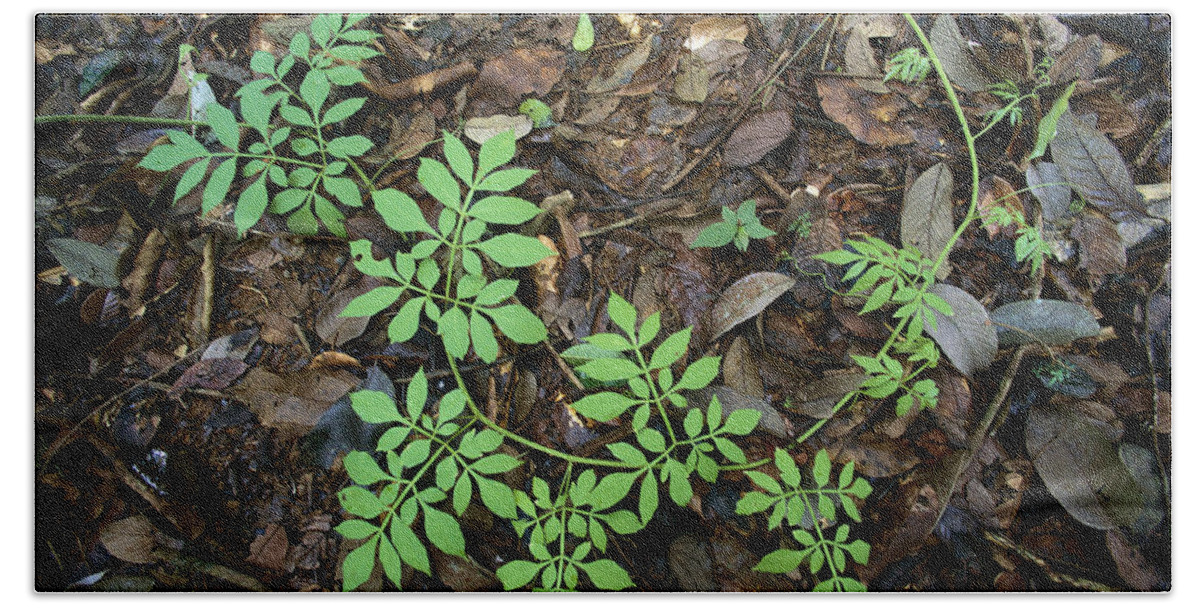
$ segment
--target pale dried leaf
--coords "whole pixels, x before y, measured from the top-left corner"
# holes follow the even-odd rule
[[[762,380],[748,342],[743,336],[736,336],[722,359],[722,372],[724,381],[726,385],[747,395],[759,399],[764,398],[765,394]]]
[[[896,93],[876,94],[869,92],[853,79],[829,77],[817,77],[815,81],[822,109],[829,118],[845,126],[856,139],[866,144],[887,147],[909,144],[915,141],[913,129],[899,121],[902,112],[912,106],[903,96]]]
[[[952,83],[970,92],[985,91],[991,82],[977,62],[970,49],[970,44],[963,36],[953,16],[946,14],[938,15],[929,33],[930,42],[942,65]]]
[[[713,308],[711,317],[714,340],[746,320],[758,314],[795,284],[795,280],[783,274],[772,272],[759,272],[744,277],[735,282],[721,294]]]
[[[684,43],[685,48],[692,51],[700,49],[712,42],[718,40],[730,40],[740,43],[744,41],[748,32],[744,17],[723,15],[716,15],[703,18],[691,25],[689,36]]]
[[[157,561],[153,554],[154,550],[158,545],[156,538],[157,530],[147,516],[137,515],[107,524],[100,532],[100,541],[108,552],[119,559],[132,563],[145,564]]]
[[[724,160],[729,166],[742,167],[751,165],[761,160],[765,155],[778,146],[791,134],[793,128],[789,113],[785,110],[777,110],[748,117],[738,125],[726,142]]]
[[[987,310],[970,294],[952,285],[937,283],[929,291],[933,294],[939,296],[949,304],[954,314],[948,317],[934,310],[938,328],[932,331],[927,323],[925,330],[934,340],[953,365],[964,374],[969,376],[980,370],[987,369],[997,354],[998,346],[996,331],[992,325]]]
[[[906,244],[912,244],[928,259],[937,259],[952,238],[954,229],[952,204],[953,176],[949,168],[943,163],[938,163],[920,175],[905,194],[901,216],[901,239]],[[945,279],[949,274],[949,264],[943,264],[937,273],[938,279]]]
[[[531,132],[533,124],[529,116],[523,114],[515,116],[503,115],[494,115],[487,117],[477,117],[468,119],[464,125],[464,134],[469,139],[480,145],[494,136],[507,131],[513,131],[515,139],[520,139]]]

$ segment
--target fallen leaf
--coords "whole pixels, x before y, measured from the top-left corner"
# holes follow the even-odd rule
[[[1066,46],[1056,58],[1046,74],[1047,80],[1056,85],[1063,84],[1077,80],[1088,80],[1092,79],[1101,60],[1102,41],[1100,35],[1092,34],[1077,39]]]
[[[1118,273],[1124,271],[1127,263],[1126,248],[1114,222],[1100,213],[1089,211],[1077,219],[1072,227],[1070,235],[1079,245],[1079,268],[1087,270],[1089,274],[1096,276]]]
[[[715,40],[730,40],[740,43],[744,41],[748,33],[748,29],[744,18],[736,16],[716,15],[700,19],[691,25],[688,37],[683,44],[688,50],[695,51],[704,47]]]
[[[257,366],[245,376],[233,392],[235,398],[243,402],[256,414],[263,425],[281,430],[286,434],[300,435],[312,429],[331,405],[357,385],[357,378],[343,370],[311,372],[305,370],[281,374],[276,374]]]
[[[1105,539],[1106,545],[1115,564],[1119,575],[1130,585],[1130,590],[1143,591],[1169,591],[1169,582],[1165,581],[1160,573],[1146,559],[1136,544],[1129,539],[1122,531],[1114,529],[1106,532]]]
[[[58,261],[69,273],[84,282],[100,287],[115,288],[121,285],[116,273],[118,258],[116,253],[93,243],[67,238],[50,239],[46,245]]]
[[[725,385],[754,398],[763,399],[765,395],[762,379],[759,374],[757,365],[750,350],[748,341],[743,336],[737,336],[731,343],[722,360],[722,373]]]
[[[723,416],[728,417],[732,412],[742,409],[751,409],[761,412],[761,417],[756,428],[766,431],[772,435],[781,439],[787,439],[795,435],[790,423],[770,404],[763,400],[747,395],[727,386],[711,386],[704,389],[694,391],[688,400],[688,408],[699,408],[705,411],[714,395],[721,404]]]
[[[901,95],[894,93],[880,95],[869,92],[852,79],[836,77],[817,77],[815,81],[822,109],[831,119],[845,126],[857,140],[870,145],[889,147],[909,144],[916,141],[912,128],[898,120],[902,112],[912,105]]]
[[[777,110],[748,117],[742,121],[729,137],[724,147],[724,160],[729,166],[744,167],[757,163],[768,153],[780,145],[791,133],[793,129],[790,115],[787,110]]]
[[[100,531],[100,541],[108,552],[119,559],[132,563],[143,564],[153,563],[158,559],[152,554],[158,545],[156,538],[157,530],[153,523],[145,515],[137,515],[106,524]]]
[[[1026,425],[1026,446],[1036,470],[1055,499],[1079,522],[1096,529],[1106,530],[1129,525],[1136,521],[1144,503],[1143,492],[1118,456],[1113,430],[1108,424],[1085,414],[1070,405],[1039,404],[1030,409]]]
[[[566,67],[566,59],[563,51],[544,49],[518,49],[486,61],[481,68],[472,89],[475,95],[492,98],[503,107],[515,106],[528,95],[539,97],[545,96],[561,78]]]
[[[760,272],[743,277],[728,287],[720,296],[714,306],[711,314],[713,334],[711,340],[715,340],[744,321],[758,314],[795,284],[795,279],[779,273],[771,272]]]
[[[909,442],[895,440],[879,433],[866,432],[847,439],[838,455],[838,462],[854,461],[856,472],[865,477],[890,477],[909,471],[919,463],[920,459]]]
[[[698,103],[703,102],[707,97],[709,85],[709,73],[705,61],[693,54],[688,53],[682,56],[679,61],[673,88],[675,94],[681,101]]]
[[[950,306],[954,314],[948,317],[935,310],[934,314],[937,321],[937,329],[932,329],[926,323],[925,330],[934,340],[952,364],[964,374],[971,377],[976,371],[987,369],[997,354],[998,344],[996,329],[992,326],[987,310],[970,294],[952,285],[937,283],[928,291],[944,299]]]
[[[981,194],[978,205],[978,211],[981,216],[987,217],[992,209],[998,207],[1004,208],[1015,214],[1025,215],[1021,198],[1015,195],[1015,190],[1009,182],[998,176],[992,175],[981,180],[979,189]],[[1004,228],[994,224],[986,224],[985,229],[989,236],[989,239],[993,239],[1003,231],[1007,238],[1015,238],[1015,225]]]
[[[943,163],[938,163],[920,175],[905,194],[900,221],[901,238],[904,243],[913,245],[926,257],[932,260],[938,258],[953,236],[954,227],[951,195],[953,190],[953,176],[949,168]],[[937,277],[942,280],[949,276],[950,266],[944,263],[938,270]]]
[[[1029,166],[1026,171],[1027,186],[1041,204],[1043,216],[1046,221],[1056,221],[1068,216],[1072,194],[1070,187],[1065,182],[1056,164],[1045,162],[1038,162]]]
[[[285,530],[277,524],[272,523],[267,526],[266,530],[252,541],[246,562],[253,565],[276,570],[286,570],[286,559],[289,547],[289,541]]]
[[[508,131],[513,131],[515,139],[520,139],[531,132],[533,127],[532,120],[526,115],[520,114],[515,116],[505,115],[494,115],[487,117],[469,118],[464,125],[464,134],[469,139],[481,145],[486,141],[496,135]]]
[[[718,591],[722,589],[713,576],[713,561],[707,548],[708,543],[692,535],[683,535],[673,540],[667,550],[667,561],[669,569],[674,576],[679,591]]]
[[[353,299],[371,290],[361,288],[359,289],[348,289],[340,291],[328,300],[318,309],[316,317],[316,332],[323,341],[338,349],[347,342],[363,334],[372,317],[344,317],[340,314]]]
[[[212,390],[221,390],[227,387],[249,368],[241,359],[225,358],[203,359],[189,367],[171,387],[167,393],[167,397],[178,396],[185,390],[195,387]]]
[[[1109,139],[1092,124],[1068,111],[1059,118],[1057,134],[1050,144],[1055,163],[1064,177],[1084,199],[1089,205],[1093,205],[1118,222],[1146,215],[1146,204],[1141,194],[1135,187],[1129,172],[1119,152]]]
[[[587,85],[586,92],[592,94],[610,92],[629,83],[635,72],[645,64],[648,59],[653,48],[653,42],[654,36],[646,36],[636,47],[616,62],[613,73],[605,79],[598,74]]]
[[[834,406],[847,394],[858,388],[867,376],[856,370],[836,370],[827,373],[820,379],[805,384],[802,388],[790,393],[791,409],[796,412],[809,417],[821,419],[827,419],[831,417]]]
[[[953,16],[946,14],[940,14],[929,32],[930,42],[951,82],[972,93],[985,90],[991,82],[979,65],[971,52],[970,43],[963,36]]]
[[[991,312],[991,318],[996,327],[999,346],[1008,346],[1039,342],[1051,345],[1068,344],[1078,339],[1098,336],[1101,328],[1087,308],[1075,303],[1058,300],[1039,300],[1016,301],[997,308]]]

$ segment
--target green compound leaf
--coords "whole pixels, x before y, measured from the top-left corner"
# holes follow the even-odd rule
[[[403,523],[398,519],[393,519],[390,529],[392,542],[404,563],[427,575],[431,574],[427,550],[416,534],[408,525]]]
[[[832,468],[830,459],[826,450],[822,449],[816,454],[813,464],[813,475],[818,488],[823,487],[828,484]]]
[[[635,336],[637,313],[633,305],[616,293],[612,293],[608,301],[607,308],[610,319],[623,331],[632,338]]]
[[[438,335],[442,337],[443,343],[448,354],[458,359],[465,359],[470,343],[470,335],[467,317],[461,308],[453,307],[442,314],[438,322]]]
[[[489,196],[474,203],[467,212],[468,216],[480,219],[492,224],[519,225],[526,223],[542,212],[537,206],[521,198],[506,196]]]
[[[499,346],[493,332],[491,322],[476,310],[472,310],[469,317],[470,337],[475,349],[476,354],[485,362],[490,363],[495,361],[499,355]]]
[[[443,131],[443,152],[451,168],[461,181],[468,184],[474,183],[474,164],[469,151],[462,141],[449,132]]]
[[[375,537],[348,553],[342,564],[343,578],[343,591],[352,591],[361,585],[369,579],[374,569],[376,550],[378,546],[379,537]]]
[[[482,242],[475,246],[486,254],[497,263],[508,268],[517,268],[530,266],[548,257],[556,254],[537,239],[514,233],[505,233]]]
[[[388,329],[388,336],[391,343],[404,343],[413,337],[418,329],[420,313],[426,300],[422,298],[411,298],[401,307],[399,311],[389,324]]]
[[[173,198],[173,202],[177,202],[195,188],[205,176],[210,163],[206,160],[192,164],[181,177],[176,187]]]
[[[512,160],[516,153],[514,132],[510,130],[496,135],[485,141],[481,146],[478,158],[478,175],[483,177],[498,167]]]
[[[358,519],[352,519],[341,522],[333,530],[345,538],[352,540],[361,540],[379,532],[379,528],[373,524],[364,520]]]
[[[373,145],[372,141],[361,135],[351,135],[353,136],[338,137],[328,142],[327,147],[328,152],[332,155],[339,158],[347,158],[360,156],[366,153]]]
[[[659,502],[658,487],[654,480],[653,473],[647,473],[644,477],[639,492],[639,517],[643,525],[649,523],[657,509]]]
[[[510,279],[499,279],[486,285],[478,294],[475,298],[476,304],[484,306],[490,306],[498,304],[514,295],[519,285],[518,281]]]
[[[516,503],[513,490],[504,483],[483,477],[477,477],[475,480],[478,485],[481,500],[488,509],[501,518],[510,519],[517,519]]]
[[[325,103],[331,90],[331,86],[329,81],[324,72],[320,70],[310,70],[301,83],[299,90],[301,97],[313,111],[314,115],[319,112]]]
[[[649,365],[650,369],[658,369],[667,368],[683,357],[687,350],[692,334],[692,328],[688,327],[673,334],[664,340],[653,352]]]
[[[617,393],[609,392],[602,392],[585,396],[573,404],[574,409],[584,416],[600,422],[606,422],[618,417],[631,407],[639,402]]]
[[[339,491],[338,498],[340,505],[348,512],[364,519],[372,519],[383,513],[386,507],[375,494],[360,486],[350,486]]]
[[[409,418],[414,421],[418,419],[424,409],[428,394],[428,383],[422,366],[414,375],[407,388],[405,397],[406,405],[406,410]]]
[[[343,465],[351,479],[358,485],[367,486],[386,479],[393,479],[381,469],[370,453],[359,451],[351,451],[343,458]]]
[[[604,590],[619,590],[632,587],[633,583],[627,572],[614,561],[606,558],[592,562],[579,564],[590,580],[598,588]]]
[[[219,142],[226,147],[233,150],[238,150],[240,135],[240,130],[233,112],[216,102],[208,104],[206,111],[209,125]]]
[[[362,202],[361,192],[355,182],[351,179],[343,177],[335,177],[325,176],[321,182],[326,191],[334,197],[343,205],[353,207],[362,207]]]
[[[495,573],[503,585],[505,590],[509,591],[524,587],[532,581],[545,565],[523,560],[515,560],[502,565]]]
[[[676,385],[676,389],[695,390],[708,386],[720,371],[720,357],[704,357],[688,366]]]
[[[352,408],[363,421],[372,424],[379,424],[402,421],[401,417],[392,398],[385,393],[378,391],[363,390],[354,392],[350,394]]]
[[[645,456],[641,451],[629,444],[622,442],[618,442],[607,445],[607,448],[618,460],[634,466],[642,466],[648,463]]]
[[[784,549],[780,549],[772,552],[763,557],[760,561],[753,569],[758,571],[783,574],[790,572],[798,568],[805,555],[800,551]]]
[[[505,336],[519,344],[538,344],[547,338],[547,331],[541,320],[524,306],[516,304],[489,309],[482,311],[491,316],[497,327]]]
[[[447,167],[438,161],[421,157],[418,169],[418,179],[422,186],[436,199],[449,209],[458,210],[462,205],[460,186]]]
[[[401,559],[396,549],[387,538],[381,536],[379,539],[379,546],[378,559],[383,568],[385,574],[392,583],[398,588],[401,586],[402,572]]]
[[[354,317],[373,316],[394,303],[404,291],[403,288],[391,286],[382,286],[374,289],[353,299],[339,314],[340,317]]]
[[[239,195],[236,208],[234,212],[234,223],[241,237],[259,221],[266,209],[269,201],[265,181],[266,175],[264,174]]]
[[[426,536],[436,547],[445,553],[456,556],[465,557],[465,541],[458,521],[452,515],[425,505],[423,510],[424,516],[424,528]]]
[[[476,186],[477,190],[503,192],[507,192],[523,184],[538,171],[525,169],[507,169],[492,173],[483,178]]]
[[[342,121],[359,111],[365,103],[366,98],[351,98],[338,103],[329,109],[321,118],[321,125],[328,125]]]

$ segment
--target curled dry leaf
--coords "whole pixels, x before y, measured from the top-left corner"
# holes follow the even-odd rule
[[[744,321],[758,314],[795,284],[795,279],[779,273],[771,272],[759,272],[744,277],[735,282],[721,294],[713,308],[711,317],[713,332],[712,341]]]
[[[952,202],[953,176],[949,168],[943,163],[938,163],[920,175],[905,194],[901,216],[901,238],[904,243],[913,245],[928,259],[937,259],[952,237],[954,232]],[[937,277],[944,280],[950,273],[949,264],[944,264],[938,270]]]
[[[724,161],[730,166],[743,167],[751,165],[761,160],[764,156],[782,143],[793,131],[790,114],[785,110],[775,110],[750,117],[741,122],[731,135],[725,145]]]
[[[955,286],[939,283],[930,288],[930,292],[940,297],[949,304],[954,314],[948,317],[935,310],[934,314],[937,320],[937,329],[932,329],[926,324],[925,330],[934,340],[953,365],[968,377],[979,370],[986,369],[995,358],[998,348],[997,336],[986,309],[970,294]]]

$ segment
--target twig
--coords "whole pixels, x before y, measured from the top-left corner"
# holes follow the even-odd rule
[[[1091,591],[1110,592],[1116,591],[1108,586],[1094,581],[1056,572],[1046,560],[1002,535],[989,531],[984,531],[984,537],[992,543],[1004,548],[1041,567],[1052,581],[1062,584],[1068,584],[1074,587]]]
[[[663,213],[671,210],[683,204],[687,199],[680,198],[665,205],[647,211],[623,220],[595,229],[584,231],[578,233],[578,238],[582,239],[600,235],[618,229],[623,228],[646,221]]]
[[[763,168],[756,165],[750,167],[751,171],[779,197],[782,199],[785,204],[791,202],[791,194]]]

